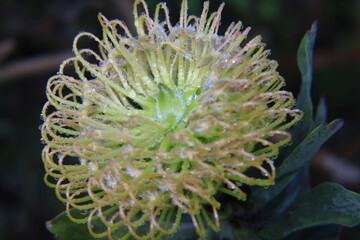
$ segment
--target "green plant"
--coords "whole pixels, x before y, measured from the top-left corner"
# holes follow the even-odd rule
[[[66,204],[66,211],[47,224],[49,229],[61,239],[88,239],[97,238],[120,239],[196,239],[281,239],[296,231],[314,226],[333,223],[348,226],[360,223],[359,207],[360,196],[335,184],[327,183],[310,190],[306,168],[311,157],[329,137],[341,127],[343,121],[337,120],[325,125],[325,105],[320,105],[314,120],[310,92],[312,74],[311,59],[316,29],[316,24],[304,38],[299,48],[298,61],[303,77],[303,83],[297,102],[298,109],[294,108],[295,101],[291,93],[281,90],[285,80],[276,72],[277,62],[268,59],[269,54],[259,36],[244,44],[249,28],[241,32],[241,22],[230,25],[223,37],[218,35],[222,6],[208,17],[208,2],[205,2],[201,17],[187,16],[187,1],[183,0],[179,23],[174,27],[170,22],[168,11],[164,3],[157,5],[154,18],[150,17],[146,3],[142,0],[136,0],[134,6],[135,24],[138,36],[134,37],[120,20],[110,21],[99,15],[103,31],[103,40],[89,33],[81,33],[75,38],[73,46],[75,57],[64,61],[57,75],[49,79],[47,87],[48,103],[44,105],[42,135],[46,145],[43,151],[43,159],[46,171],[45,182],[55,188],[58,198]],[[78,42],[84,35],[98,42],[99,51],[78,48]],[[65,72],[74,67],[76,75],[72,77]],[[142,5],[144,13],[139,14],[138,5]],[[159,19],[162,10],[166,19]],[[312,234],[305,230],[299,234]],[[283,224],[285,218],[288,224]]]

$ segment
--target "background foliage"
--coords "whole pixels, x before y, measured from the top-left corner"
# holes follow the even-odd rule
[[[96,16],[99,11],[110,19],[117,18],[131,22],[131,12],[132,4],[130,0],[36,0],[32,1],[20,0],[0,0],[0,167],[0,239],[53,239],[52,235],[45,229],[45,222],[61,212],[64,207],[56,198],[53,190],[45,186],[42,179],[44,172],[40,157],[41,145],[38,127],[41,123],[40,111],[45,101],[45,85],[48,78],[56,72],[61,60],[71,55],[72,38],[80,31],[90,31],[99,35],[100,29]],[[360,13],[360,0],[339,1],[335,0],[296,0],[292,1],[280,0],[223,0],[226,4],[221,25],[226,26],[232,21],[242,20],[245,26],[252,26],[252,36],[261,34],[272,52],[272,58],[279,60],[279,70],[287,82],[287,89],[297,94],[300,84],[300,74],[296,66],[296,52],[302,36],[314,20],[318,20],[318,35],[315,47],[313,93],[315,105],[322,95],[326,97],[329,112],[328,117],[329,121],[339,117],[345,118],[345,126],[327,144],[313,160],[312,171],[314,185],[326,180],[336,181],[355,191],[360,192],[359,168],[360,164],[360,125],[360,102],[357,98],[360,87]],[[360,235],[360,229],[342,230],[342,239],[357,239]],[[174,20],[179,9],[180,0],[168,0],[168,6],[173,12]],[[190,13],[199,14],[202,1],[190,1]],[[222,1],[212,0],[211,5],[214,11]],[[159,0],[148,0],[149,5],[153,7]]]

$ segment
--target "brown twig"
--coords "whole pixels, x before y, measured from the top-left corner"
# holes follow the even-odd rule
[[[330,178],[330,180],[337,182],[341,184],[355,186],[359,186],[360,182],[360,168],[348,161],[330,152],[324,150],[320,150],[313,159],[312,164],[313,167],[326,173]]]
[[[13,39],[6,39],[0,42],[0,63],[4,61],[14,50],[16,45]]]
[[[22,59],[0,66],[0,84],[5,84],[11,80],[18,79],[25,77],[33,76],[33,75],[50,71],[57,69],[62,61],[67,58],[71,57],[73,54],[69,50],[60,52],[38,56],[30,57],[31,58]]]

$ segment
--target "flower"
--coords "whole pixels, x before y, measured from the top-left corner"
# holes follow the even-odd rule
[[[154,18],[150,17],[145,0],[136,0],[134,6],[135,25],[138,36],[133,36],[124,23],[118,20],[109,21],[99,13],[99,19],[103,32],[102,40],[86,31],[75,36],[73,47],[75,57],[65,60],[57,74],[49,79],[46,91],[48,100],[43,109],[42,137],[46,145],[43,150],[42,156],[46,171],[45,182],[55,188],[58,198],[66,204],[68,218],[79,223],[87,223],[90,233],[97,238],[108,236],[112,240],[115,232],[122,228],[128,229],[120,238],[125,240],[131,235],[136,239],[159,239],[166,235],[174,234],[179,228],[182,216],[189,215],[199,236],[204,238],[206,234],[204,220],[215,232],[220,230],[218,211],[221,205],[218,199],[219,192],[245,202],[246,194],[241,188],[241,184],[263,186],[274,185],[275,171],[273,162],[276,158],[280,147],[289,143],[291,136],[286,130],[297,122],[302,116],[302,112],[294,108],[294,99],[291,93],[281,90],[285,82],[276,70],[278,62],[268,59],[270,52],[258,36],[244,44],[250,28],[241,31],[242,22],[232,23],[223,35],[218,35],[223,4],[212,14],[208,15],[209,3],[205,1],[201,17],[187,15],[187,0],[183,0],[179,20],[175,26],[171,24],[168,9],[164,2],[157,5]],[[98,43],[99,49],[79,49],[78,41],[86,36]],[[81,219],[73,216],[71,209],[87,211]]]

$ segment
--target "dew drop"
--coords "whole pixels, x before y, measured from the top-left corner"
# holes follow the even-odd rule
[[[89,212],[86,210],[80,210],[80,213],[83,215],[87,214]]]
[[[94,165],[92,162],[88,162],[90,163],[88,164],[90,168],[90,171],[93,172],[97,171],[99,168],[98,164],[94,163]]]
[[[166,192],[170,190],[166,187],[164,186],[158,186],[158,187],[162,192]]]
[[[106,184],[106,186],[110,188],[114,188],[116,185],[116,179],[115,181],[112,177],[108,176],[105,178]]]
[[[127,166],[126,170],[129,176],[134,177],[132,178],[137,178],[138,176],[134,171],[132,168],[128,167]]]
[[[195,127],[194,132],[201,132],[205,131],[205,128],[204,128],[198,127],[200,128],[196,128]]]
[[[240,187],[244,184],[243,183],[239,181],[236,181],[235,184]]]
[[[234,190],[235,188],[235,186],[233,185],[228,184],[227,187],[230,189]]]

